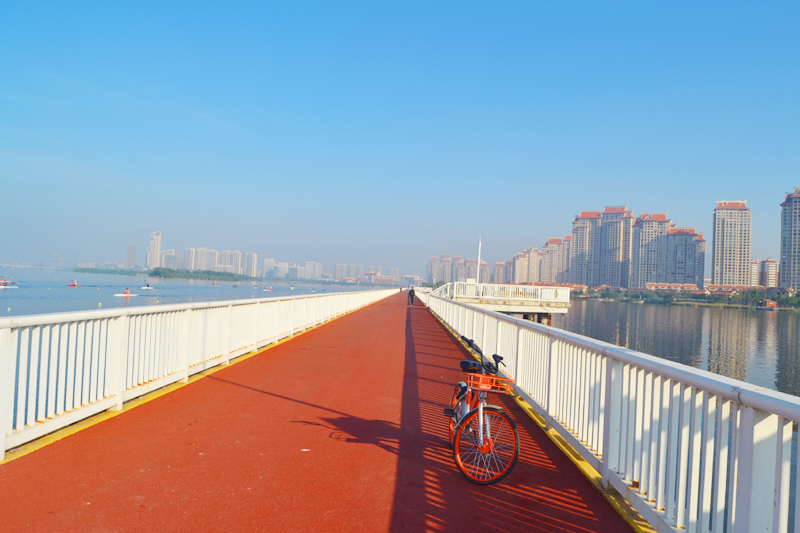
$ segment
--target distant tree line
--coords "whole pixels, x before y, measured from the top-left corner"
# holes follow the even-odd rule
[[[135,276],[139,276],[146,275],[146,272],[130,270],[118,269],[109,269],[87,268],[75,268],[71,271],[78,273],[112,274],[116,275]]]
[[[681,302],[694,302],[712,304],[749,306],[756,306],[758,301],[771,300],[776,302],[779,307],[800,307],[800,298],[774,295],[770,296],[760,291],[755,290],[732,294],[696,294],[677,292],[631,291],[619,291],[607,290],[595,291],[589,290],[588,298],[606,299],[620,301],[639,301],[651,299],[661,299],[664,303]]]

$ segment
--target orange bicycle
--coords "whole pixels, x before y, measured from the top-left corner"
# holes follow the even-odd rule
[[[471,482],[483,485],[496,483],[506,476],[516,464],[519,452],[519,435],[513,420],[498,407],[486,403],[489,392],[508,394],[513,392],[513,380],[496,376],[503,358],[497,354],[493,355],[494,364],[485,360],[482,351],[472,340],[462,336],[462,340],[480,357],[481,363],[464,359],[459,364],[463,372],[468,372],[467,381],[456,384],[449,407],[443,411],[449,419],[450,439],[457,468]]]

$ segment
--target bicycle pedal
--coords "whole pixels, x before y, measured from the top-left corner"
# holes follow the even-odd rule
[[[444,414],[446,417],[453,418],[455,417],[455,410],[453,409],[445,408],[444,410]]]

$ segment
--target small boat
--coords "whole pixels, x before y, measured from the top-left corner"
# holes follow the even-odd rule
[[[118,293],[120,294],[115,294],[112,296],[121,297],[131,297],[138,296],[138,294],[122,293]]]
[[[778,311],[777,302],[770,300],[764,300],[762,301],[758,301],[756,305],[757,310]]]
[[[141,287],[142,290],[154,290],[154,288],[149,286],[149,282],[148,284],[146,280],[145,281],[145,286]]]
[[[9,280],[5,280],[4,277],[0,276],[0,289],[12,289],[19,288],[16,286],[12,284],[15,283]]]
[[[83,286],[76,283],[78,282],[76,280],[72,280],[72,283],[67,285],[69,287],[78,287]]]

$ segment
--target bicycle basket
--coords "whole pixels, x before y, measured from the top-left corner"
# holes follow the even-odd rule
[[[494,376],[478,374],[468,374],[467,379],[467,383],[470,388],[482,392],[493,392],[507,394],[511,394],[513,391],[514,380],[511,379]]]

